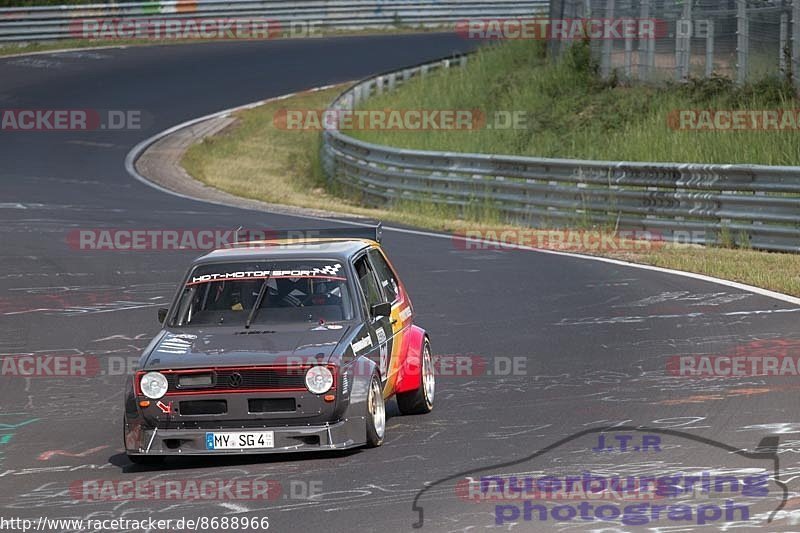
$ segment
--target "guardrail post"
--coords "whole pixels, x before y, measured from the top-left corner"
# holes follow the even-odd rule
[[[705,58],[705,77],[711,77],[713,73],[714,63],[714,42],[715,34],[714,21],[711,19],[707,19],[707,26]]]
[[[468,61],[468,57],[465,55],[460,58],[460,67],[464,67],[466,66]]]
[[[746,4],[746,0],[737,0],[737,83],[742,84],[747,80],[749,38],[747,13]]]
[[[397,78],[396,73],[390,73],[388,77],[388,89],[389,91],[393,91],[396,87]]]
[[[381,95],[379,94],[383,94],[384,90],[384,80],[383,76],[378,76],[376,79],[376,94]]]

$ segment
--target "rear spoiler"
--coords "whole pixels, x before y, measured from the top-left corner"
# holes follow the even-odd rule
[[[368,239],[380,243],[382,238],[382,223],[379,222],[376,226],[339,227],[335,228],[307,229],[298,230],[276,229],[254,230],[241,227],[236,231],[235,242],[249,242],[261,240],[281,240],[300,241],[324,238],[341,239]]]

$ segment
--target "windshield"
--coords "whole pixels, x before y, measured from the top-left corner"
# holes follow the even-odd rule
[[[333,322],[353,319],[352,306],[344,266],[336,261],[285,261],[221,263],[198,266],[190,275],[179,301],[177,314],[173,322],[175,326],[215,325],[254,325],[320,322]]]

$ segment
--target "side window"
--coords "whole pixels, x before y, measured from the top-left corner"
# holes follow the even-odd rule
[[[381,252],[373,247],[368,253],[379,282],[382,287],[388,301],[393,302],[399,297],[399,286],[396,278]]]
[[[383,299],[371,266],[366,256],[362,256],[361,258],[357,259],[354,265],[362,291],[366,298],[369,309],[374,305],[382,303]]]

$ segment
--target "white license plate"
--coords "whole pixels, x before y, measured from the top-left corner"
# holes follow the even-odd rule
[[[269,448],[274,448],[274,431],[264,431],[260,432],[206,432],[206,449],[213,450],[248,449]]]

